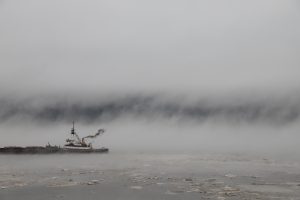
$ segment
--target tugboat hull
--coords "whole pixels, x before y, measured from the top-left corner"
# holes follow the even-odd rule
[[[103,148],[105,147],[97,149],[89,148],[63,148],[63,153],[108,153],[109,149],[107,148]]]

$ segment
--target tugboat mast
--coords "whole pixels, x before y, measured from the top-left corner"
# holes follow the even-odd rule
[[[79,143],[80,145],[81,141],[81,140],[77,133],[75,131],[75,124],[73,120],[73,126],[71,130],[71,135],[76,138],[78,144]]]

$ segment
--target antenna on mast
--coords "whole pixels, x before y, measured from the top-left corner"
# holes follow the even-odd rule
[[[71,130],[71,134],[74,135],[75,134],[74,121],[73,122],[73,126]]]

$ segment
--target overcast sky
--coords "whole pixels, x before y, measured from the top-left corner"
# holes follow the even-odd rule
[[[233,0],[153,0],[149,1],[139,0],[17,0],[0,0],[0,91],[22,91],[29,92],[75,90],[141,90],[189,90],[206,89],[221,90],[251,88],[272,88],[284,90],[288,88],[297,88],[300,83],[300,1],[284,0],[253,0],[249,1]]]

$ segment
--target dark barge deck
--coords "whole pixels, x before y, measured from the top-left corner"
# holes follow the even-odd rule
[[[88,149],[70,149],[64,148],[57,146],[45,146],[47,147],[41,146],[31,146],[25,147],[13,146],[10,146],[6,147],[0,148],[0,154],[45,154],[64,153],[108,153],[109,149],[104,147],[103,148],[93,149],[94,148]]]

